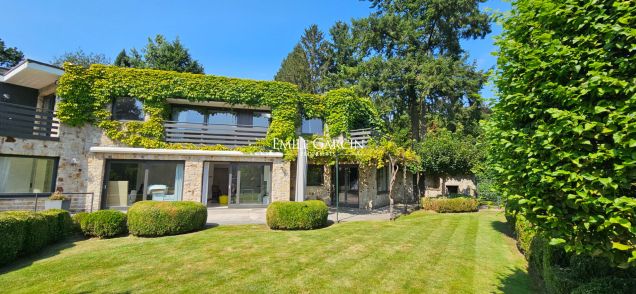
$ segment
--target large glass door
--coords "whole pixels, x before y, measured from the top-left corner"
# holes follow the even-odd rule
[[[150,161],[128,160],[108,160],[106,167],[106,172],[102,203],[105,208],[125,208],[138,201],[148,200],[163,201],[178,201],[182,199],[184,164],[183,162],[169,161]]]
[[[337,197],[339,202],[339,206],[352,207],[359,207],[359,171],[357,165],[339,165],[338,174],[338,191],[339,197]],[[332,185],[335,185],[335,166],[332,171]],[[336,198],[335,195],[332,199],[332,205],[336,205]]]
[[[271,183],[271,164],[267,163],[232,163],[230,166],[230,205],[267,205],[270,203]]]

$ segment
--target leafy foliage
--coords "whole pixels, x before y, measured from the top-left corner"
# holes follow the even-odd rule
[[[200,74],[204,73],[204,70],[197,60],[192,58],[187,48],[183,46],[178,37],[172,42],[168,40],[162,35],[158,34],[154,38],[148,38],[147,46],[140,51],[134,48],[130,50],[130,56],[124,48],[117,56],[113,65],[121,67],[148,68],[181,72],[187,72]]]
[[[15,47],[6,47],[4,41],[0,38],[0,67],[6,67],[10,68],[18,64],[22,60],[24,59],[24,54],[19,50]]]
[[[417,149],[421,158],[422,168],[425,174],[435,176],[445,177],[456,175],[465,175],[470,174],[473,168],[483,157],[482,151],[478,149],[474,139],[469,136],[462,136],[442,129],[441,131],[429,133]]]
[[[497,43],[500,47],[496,85],[500,92],[500,99],[495,108],[488,131],[497,172],[498,185],[509,203],[551,239],[552,244],[561,244],[570,253],[607,256],[617,265],[624,267],[636,265],[636,185],[636,77],[636,32],[633,26],[636,21],[636,8],[631,1],[602,1],[598,2],[562,1],[533,1],[521,0],[514,3],[511,16],[504,21],[504,33]]]
[[[128,232],[127,225],[127,215],[121,211],[111,210],[100,210],[98,211],[92,212],[79,218],[81,229],[84,235],[102,238],[108,238],[124,234]]]
[[[266,218],[268,226],[272,229],[279,230],[307,230],[321,228],[327,226],[328,210],[327,204],[320,200],[310,200],[302,202],[273,202],[267,207]]]
[[[132,205],[128,211],[128,228],[131,234],[138,236],[156,237],[160,236],[181,234],[201,229],[205,226],[207,219],[207,208],[202,204],[197,202],[183,201],[169,202],[147,201],[140,201]]]
[[[287,57],[282,61],[281,66],[274,78],[275,81],[288,82],[297,85],[301,91],[309,93],[312,91],[311,83],[311,75],[305,52],[300,44],[297,44]]]
[[[84,52],[81,48],[76,51],[70,51],[58,56],[53,59],[52,64],[57,66],[62,67],[66,62],[81,66],[88,67],[93,64],[109,64],[110,62],[109,58],[102,54],[92,52],[88,53]]]

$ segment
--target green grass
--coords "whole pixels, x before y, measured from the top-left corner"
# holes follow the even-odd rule
[[[156,238],[125,237],[106,240],[91,239],[54,245],[40,255],[19,261],[11,267],[0,269],[0,287],[3,293],[12,292],[32,293],[37,292],[240,292],[358,292],[491,293],[495,292],[520,293],[530,292],[525,260],[515,247],[514,241],[503,232],[507,228],[501,212],[485,212],[465,214],[438,214],[418,212],[392,222],[355,222],[333,225],[327,228],[313,231],[272,231],[262,225],[222,226],[184,235]]]

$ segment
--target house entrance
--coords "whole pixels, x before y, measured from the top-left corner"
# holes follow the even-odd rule
[[[339,199],[339,206],[350,207],[359,207],[359,170],[357,165],[348,165],[339,165],[338,173]],[[336,205],[335,188],[335,165],[332,169],[332,193],[334,193],[331,198],[333,207]]]

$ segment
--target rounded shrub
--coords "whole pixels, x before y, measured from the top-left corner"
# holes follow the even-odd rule
[[[51,242],[59,241],[70,234],[72,230],[72,220],[70,215],[67,211],[60,209],[49,209],[40,213],[46,217],[48,222],[49,228],[49,237]]]
[[[80,226],[83,233],[88,236],[92,236],[102,238],[108,238],[127,233],[127,218],[126,214],[120,211],[112,210],[99,210],[101,211],[92,212],[85,216],[81,217]]]
[[[0,213],[0,265],[6,264],[16,258],[22,249],[23,243],[25,236],[25,223],[15,217],[5,213]]]
[[[273,202],[268,207],[266,217],[268,226],[272,229],[281,230],[307,230],[325,227],[327,225],[328,211],[328,207],[323,201],[317,200],[310,200],[302,202]]]
[[[36,252],[49,243],[49,225],[46,217],[39,213],[27,211],[9,211],[4,213],[17,219],[23,222],[24,226],[24,237],[20,254],[26,254]]]
[[[479,205],[479,201],[474,198],[465,197],[449,198],[438,198],[424,197],[421,202],[423,210],[431,210],[442,213],[470,212],[474,212],[478,211]]]
[[[136,236],[157,237],[157,236],[174,235],[189,232],[203,228],[207,220],[207,209],[202,203],[187,201],[165,202],[153,201],[140,201],[131,206],[128,211],[128,226],[130,233]]]
[[[73,229],[77,232],[84,232],[84,230],[81,225],[82,221],[88,217],[89,213],[85,212],[80,212],[72,216],[72,221]]]

